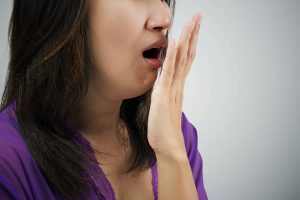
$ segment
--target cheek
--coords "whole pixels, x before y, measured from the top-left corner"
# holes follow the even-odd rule
[[[95,57],[105,55],[104,58],[116,58],[124,62],[123,57],[131,53],[136,53],[138,48],[138,38],[140,38],[141,31],[143,30],[143,24],[142,19],[137,17],[138,14],[140,14],[133,4],[127,1],[122,1],[117,3],[116,1],[104,1],[99,0],[94,3],[89,20],[91,35],[92,44]]]
[[[143,26],[139,24],[136,20],[136,18],[131,16],[127,11],[121,10],[120,12],[118,11],[111,13],[103,13],[104,16],[98,14],[92,18],[90,25],[90,37],[92,52],[94,58],[97,65],[102,67],[106,70],[111,70],[116,69],[120,73],[125,73],[125,72],[135,68],[136,62],[141,59],[139,56],[139,39],[140,30]]]
[[[99,86],[106,88],[110,88],[116,93],[124,93],[124,90],[128,96],[136,96],[145,92],[153,85],[157,75],[157,73],[146,68],[143,64],[142,55],[140,51],[142,38],[143,24],[143,17],[137,17],[137,15],[143,16],[143,13],[139,13],[132,6],[124,5],[117,5],[111,1],[106,1],[105,5],[93,5],[98,7],[91,14],[89,21],[90,30],[89,35],[91,44],[90,44],[94,60],[94,70],[92,76]],[[104,1],[97,1],[103,3]]]

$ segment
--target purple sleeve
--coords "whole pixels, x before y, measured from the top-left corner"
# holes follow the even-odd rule
[[[199,200],[206,200],[208,199],[204,185],[203,176],[203,162],[202,157],[198,148],[198,137],[197,130],[192,123],[189,122],[185,114],[182,111],[182,129],[184,137],[186,149],[188,157],[191,167],[196,186],[198,194]]]

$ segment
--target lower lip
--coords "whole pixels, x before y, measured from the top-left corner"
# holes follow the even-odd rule
[[[162,62],[160,58],[147,58],[143,57],[147,64],[149,64],[152,68],[157,69],[161,67],[162,66]]]

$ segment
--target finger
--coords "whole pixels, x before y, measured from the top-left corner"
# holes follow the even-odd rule
[[[162,67],[160,76],[159,80],[159,84],[164,88],[168,90],[170,89],[174,74],[175,69],[176,51],[176,43],[175,39],[171,39],[168,46],[166,54],[166,57]]]
[[[185,64],[187,58],[187,54],[189,43],[189,41],[194,24],[193,21],[188,21],[190,22],[187,22],[180,36],[180,44],[178,44],[177,55],[175,65],[175,72],[171,87],[171,98],[175,100],[175,102],[178,102],[178,93],[181,93],[184,84],[183,83],[183,76]]]
[[[174,78],[172,83],[172,87],[179,87],[176,85],[181,84],[183,76],[184,68],[186,64],[187,59],[187,55],[189,43],[190,36],[194,26],[194,22],[193,21],[189,21],[185,26],[180,36],[180,40],[178,44],[178,49],[175,66],[175,73]]]
[[[191,37],[189,46],[188,57],[187,63],[185,69],[185,73],[184,71],[185,76],[184,76],[186,79],[188,72],[189,74],[190,69],[195,57],[196,53],[197,44],[198,40],[198,35],[200,28],[203,15],[200,13],[196,15],[195,15],[193,19],[196,23],[196,24]]]

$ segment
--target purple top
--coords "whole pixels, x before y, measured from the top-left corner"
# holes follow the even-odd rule
[[[0,199],[3,200],[11,199],[18,200],[42,200],[65,200],[68,199],[64,197],[50,185],[39,169],[35,161],[28,150],[27,146],[19,132],[15,112],[15,100],[4,110],[0,114]],[[202,158],[197,147],[198,138],[196,129],[188,120],[182,111],[182,131],[184,136],[184,140],[195,183],[200,200],[208,200],[203,181],[203,169]],[[94,185],[88,192],[90,200],[98,200],[100,195],[102,200],[116,200],[115,195],[112,187],[99,165],[95,163],[91,168],[94,173],[91,175]],[[65,126],[69,128],[71,134],[83,144],[87,144],[86,150],[95,161],[95,156],[88,140],[83,137],[75,130],[68,126]],[[152,176],[152,186],[155,199],[156,200],[158,199],[158,183],[157,166],[155,161],[155,165],[151,168]]]

